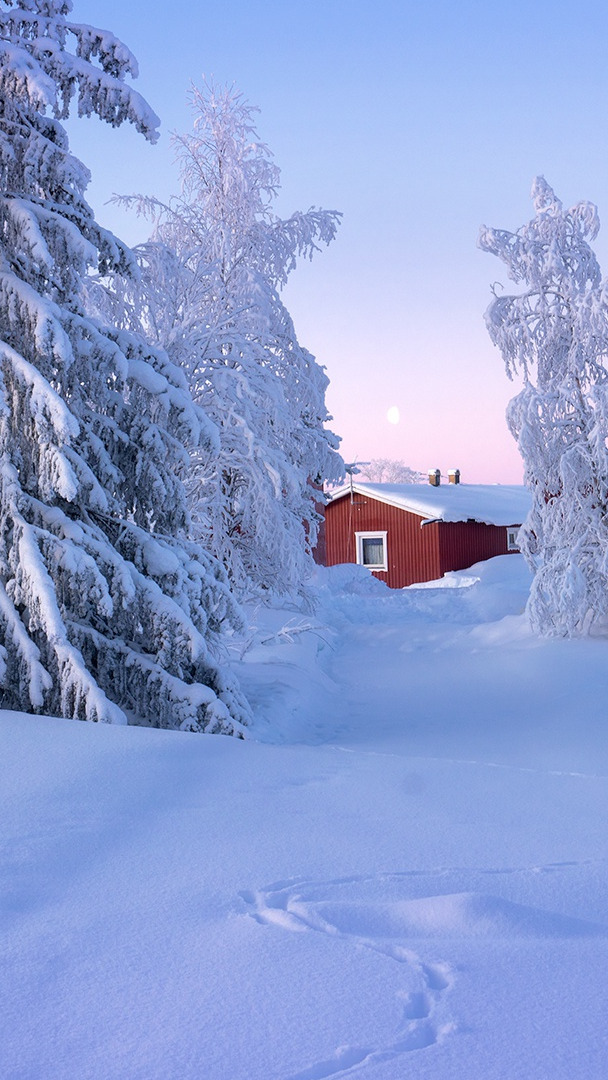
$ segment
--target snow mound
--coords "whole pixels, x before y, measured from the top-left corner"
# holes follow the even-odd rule
[[[385,583],[374,576],[366,567],[352,563],[345,563],[328,567],[316,566],[313,581],[316,590],[321,593],[342,593],[352,595],[360,595],[377,596],[387,592],[388,588]]]
[[[0,713],[2,844],[0,891],[7,916],[0,950],[6,974],[0,1018],[3,1076],[31,1080],[326,1080],[333,1078],[465,1080],[594,1080],[608,1075],[606,1034],[608,749],[606,714],[608,640],[542,641],[522,635],[526,617],[513,613],[525,598],[525,569],[518,555],[463,570],[461,578],[480,577],[471,586],[389,590],[360,568],[321,571],[317,612],[289,607],[252,611],[252,640],[232,642],[255,717],[248,740]]]
[[[471,893],[445,894],[383,904],[328,902],[308,905],[291,902],[290,911],[316,929],[369,939],[438,937],[551,938],[607,937],[608,928],[573,917],[520,904],[495,896]]]

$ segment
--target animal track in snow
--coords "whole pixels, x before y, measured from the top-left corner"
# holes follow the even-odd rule
[[[405,967],[408,987],[398,994],[402,1001],[402,1017],[397,1029],[384,1045],[349,1045],[339,1047],[331,1058],[318,1062],[290,1076],[287,1080],[327,1080],[347,1077],[367,1065],[393,1060],[403,1054],[432,1047],[457,1029],[448,1012],[446,998],[454,983],[453,969],[445,961],[429,962],[408,945],[426,940],[577,938],[608,936],[608,927],[477,891],[475,887],[502,876],[566,873],[577,869],[578,863],[565,862],[521,867],[493,868],[450,868],[352,876],[325,881],[298,879],[277,881],[261,889],[239,894],[248,907],[248,914],[261,924],[300,933],[315,932],[372,951]],[[463,891],[441,892],[446,885]]]
[[[418,1020],[427,1018],[431,1012],[432,1006],[432,1002],[428,995],[422,990],[417,992],[413,992],[408,995],[403,1014],[406,1020]]]
[[[365,1065],[389,1061],[407,1053],[432,1047],[455,1029],[455,1024],[445,1014],[443,999],[453,982],[453,974],[449,964],[423,962],[416,952],[394,940],[408,936],[400,924],[400,907],[408,901],[387,902],[361,898],[362,885],[382,886],[382,878],[355,877],[323,882],[297,880],[277,882],[261,890],[240,892],[241,899],[247,904],[250,916],[261,924],[272,925],[294,932],[318,932],[375,952],[408,967],[409,982],[415,987],[399,994],[403,1001],[402,1018],[391,1041],[384,1045],[340,1046],[331,1058],[316,1063],[290,1076],[287,1080],[329,1080],[334,1077],[347,1077]],[[340,897],[346,891],[347,899]]]

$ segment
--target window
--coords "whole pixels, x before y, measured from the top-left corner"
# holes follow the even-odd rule
[[[519,551],[518,538],[519,530],[519,526],[514,527],[507,528],[507,551]]]
[[[387,531],[382,532],[374,532],[356,533],[356,558],[357,564],[363,565],[371,570],[384,571],[388,570],[387,555]]]

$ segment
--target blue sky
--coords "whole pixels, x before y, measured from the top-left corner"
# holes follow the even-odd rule
[[[458,3],[339,0],[231,0],[199,6],[185,0],[162,5],[140,0],[74,0],[74,18],[113,30],[135,52],[141,69],[136,85],[162,119],[158,146],[149,148],[132,129],[110,130],[92,119],[69,124],[72,147],[94,174],[89,196],[99,218],[131,243],[146,237],[146,225],[105,204],[112,192],[146,192],[166,198],[179,184],[170,146],[171,130],[190,130],[188,87],[205,76],[236,85],[260,109],[258,129],[282,171],[282,192],[276,210],[283,215],[314,205],[344,211],[344,220],[334,245],[296,271],[284,294],[302,343],[326,366],[331,382],[327,400],[347,459],[393,456],[421,469],[460,467],[465,481],[520,481],[520,459],[504,420],[505,404],[517,388],[508,381],[482,321],[493,280],[509,285],[500,263],[475,248],[480,224],[515,229],[531,216],[530,188],[533,177],[542,172],[566,204],[591,198],[608,217],[608,157],[606,151],[608,100],[608,11],[602,3],[518,2],[498,6],[470,0]],[[595,248],[607,266],[608,241],[602,232]],[[400,408],[400,424],[390,424],[385,414],[392,405]]]

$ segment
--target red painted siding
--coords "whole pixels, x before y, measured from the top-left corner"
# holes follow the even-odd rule
[[[477,562],[508,553],[507,540],[507,528],[470,521],[453,523],[438,522],[439,537],[441,576],[449,571],[467,568]]]
[[[434,522],[422,525],[422,517],[355,492],[352,503],[349,494],[328,504],[325,509],[326,566],[356,561],[356,532],[387,531],[388,572],[372,571],[375,575],[393,588],[401,588],[416,582],[435,580],[451,570],[465,569],[477,562],[499,555],[508,553],[506,527],[483,524],[471,521],[454,523]]]
[[[325,533],[327,557],[327,566],[356,561],[355,532],[387,531],[387,546],[388,572],[374,571],[375,576],[384,581],[391,587],[400,588],[417,581],[432,580],[441,576],[439,542],[437,523],[432,523],[421,528],[422,518],[368,497],[355,494],[352,503],[348,495],[325,506],[326,526]]]

